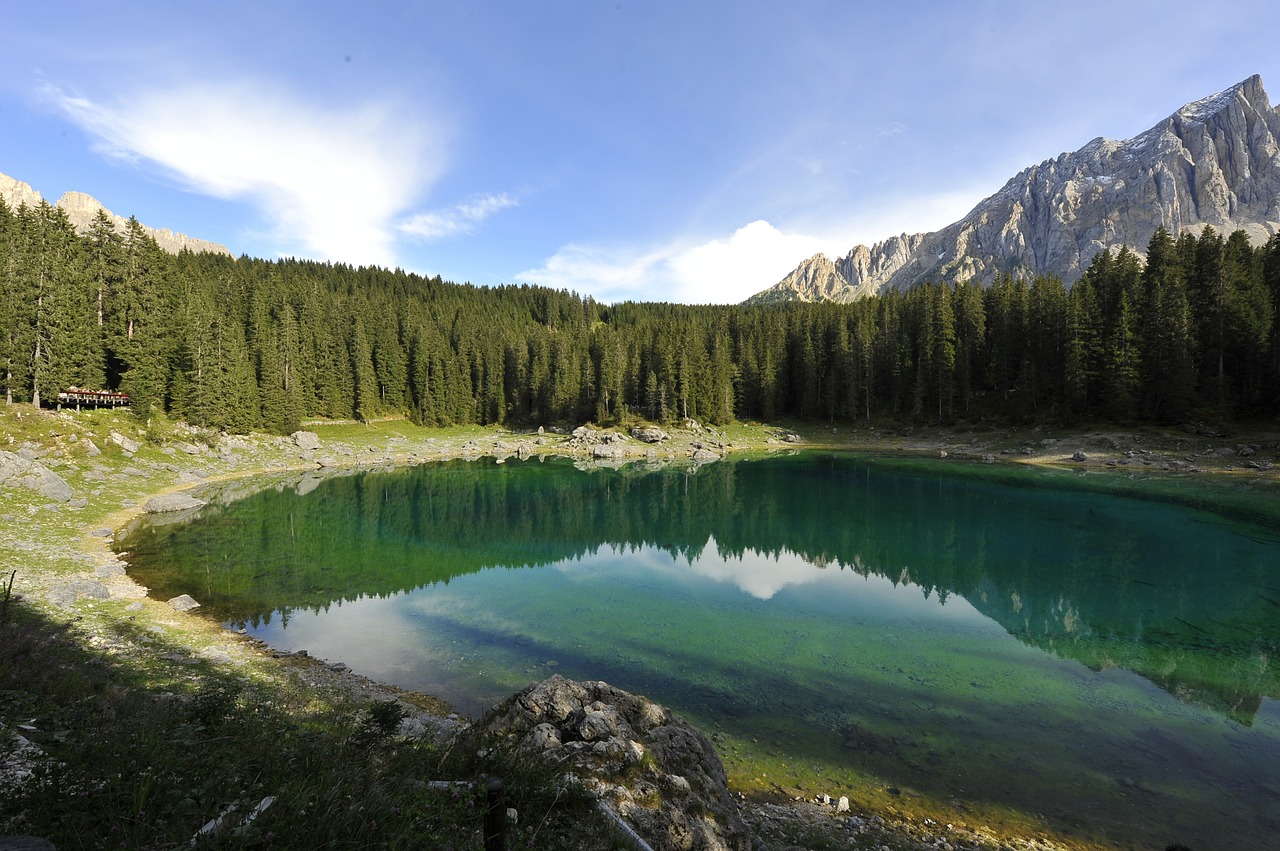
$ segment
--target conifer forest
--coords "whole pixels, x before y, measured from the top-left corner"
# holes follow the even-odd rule
[[[933,424],[986,420],[1137,423],[1221,422],[1280,414],[1280,237],[1254,247],[1242,231],[1223,236],[1210,228],[1176,237],[1161,228],[1140,256],[1129,249],[1100,253],[1071,287],[1054,277],[998,277],[991,285],[928,283],[846,304],[691,306],[660,303],[601,304],[577,294],[530,285],[479,287],[393,270],[297,260],[164,253],[133,218],[121,234],[104,213],[81,235],[61,210],[46,203],[13,209],[0,201],[0,381],[6,401],[50,405],[69,387],[125,392],[138,417],[164,416],[229,431],[293,431],[308,417],[371,419],[402,414],[423,425],[596,423],[802,419],[838,423],[884,417]]]

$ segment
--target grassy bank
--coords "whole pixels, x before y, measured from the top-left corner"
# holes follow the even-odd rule
[[[19,407],[0,408],[0,448],[44,465],[71,487],[67,501],[10,485],[0,491],[0,576],[14,583],[0,610],[0,750],[27,754],[0,772],[0,833],[48,836],[61,848],[178,847],[234,804],[227,830],[205,839],[206,847],[476,847],[483,801],[472,788],[432,789],[428,780],[480,780],[497,773],[508,781],[520,848],[610,848],[614,837],[577,792],[558,787],[554,776],[497,751],[480,760],[476,748],[451,746],[448,709],[428,697],[397,692],[305,657],[275,658],[268,650],[194,613],[181,613],[132,583],[109,546],[110,533],[128,523],[154,494],[278,470],[367,467],[522,451],[593,454],[564,435],[515,434],[493,429],[422,430],[402,421],[310,425],[321,447],[304,450],[288,438],[227,436],[156,422],[142,428],[126,415],[107,412],[57,414]],[[1222,439],[1153,434],[935,431],[737,425],[722,431],[679,430],[656,448],[630,439],[620,444],[625,456],[686,463],[696,451],[778,452],[801,446],[860,450],[915,458],[1004,461],[1096,473],[1120,487],[1185,490],[1186,479],[1217,480],[1202,473],[1165,469],[1152,458],[1195,457],[1197,466],[1274,495],[1275,475],[1240,462],[1275,457],[1265,438],[1249,456],[1219,454]],[[774,846],[918,848],[926,842],[907,815],[852,838],[823,813],[758,804],[775,830],[759,845]],[[973,835],[956,847],[999,847],[998,839]],[[243,818],[270,797],[269,808],[247,825]],[[992,463],[989,475],[1002,475],[1009,465]],[[1083,462],[1069,460],[1079,450],[1090,456]]]

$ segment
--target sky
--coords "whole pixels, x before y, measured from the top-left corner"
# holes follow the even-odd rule
[[[897,234],[937,230],[961,217],[1020,170],[1101,137],[1130,139],[1182,106],[1256,75],[1280,93],[1275,0],[1050,2],[1042,0],[900,0],[890,3],[855,0],[470,0],[342,3],[221,0],[201,3],[47,1],[6,4],[0,59],[0,172],[29,184],[52,202],[68,190],[89,193],[115,213],[226,245],[236,256],[291,257],[392,268],[482,285],[537,283],[601,300],[736,303],[775,283],[815,252],[835,257]]]

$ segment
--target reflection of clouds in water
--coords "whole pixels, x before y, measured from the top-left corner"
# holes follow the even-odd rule
[[[805,596],[810,606],[817,600],[829,601],[875,619],[921,618],[999,628],[962,597],[951,595],[945,601],[928,590],[903,578],[908,571],[904,569],[896,582],[873,571],[867,572],[856,558],[853,567],[834,559],[817,564],[788,549],[774,555],[751,550],[740,553],[725,553],[711,535],[697,555],[675,557],[656,547],[603,548],[595,555],[556,564],[555,569],[580,582],[609,576],[611,569],[641,569],[669,581],[684,582],[692,576],[734,588],[761,601],[769,601],[786,591],[788,597]]]
[[[820,567],[789,551],[773,556],[753,551],[747,551],[735,556],[722,554],[713,537],[709,537],[707,545],[700,556],[692,561],[690,566],[697,574],[718,581],[731,583],[746,593],[763,600],[769,600],[784,588],[829,580],[831,575],[828,568]],[[832,562],[830,567],[839,573],[839,563]]]
[[[551,567],[570,580],[580,583],[609,577],[610,571],[617,569],[641,570],[679,581],[691,575],[729,585],[760,600],[769,600],[784,589],[823,584],[847,590],[854,575],[859,579],[859,594],[871,593],[887,596],[902,593],[879,576],[864,577],[834,560],[819,565],[790,550],[772,554],[749,550],[739,553],[723,553],[713,536],[709,536],[705,545],[687,556],[674,556],[664,549],[653,546],[634,547],[607,546],[592,554],[555,563]]]

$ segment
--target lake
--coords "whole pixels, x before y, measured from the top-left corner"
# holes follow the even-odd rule
[[[350,665],[359,674],[439,696],[472,716],[529,683],[553,674],[603,680],[666,704],[710,733],[738,790],[850,796],[861,806],[933,815],[936,819],[1041,830],[1117,848],[1265,847],[1280,828],[1280,562],[1280,532],[1174,504],[1118,497],[1094,488],[1119,481],[1114,476],[1010,470],[1004,465],[893,461],[840,454],[801,453],[782,457],[730,459],[695,469],[580,469],[567,459],[456,461],[327,477],[318,473],[223,487],[194,518],[151,518],[121,540],[133,576],[161,599],[188,592],[213,616],[279,647]]]

